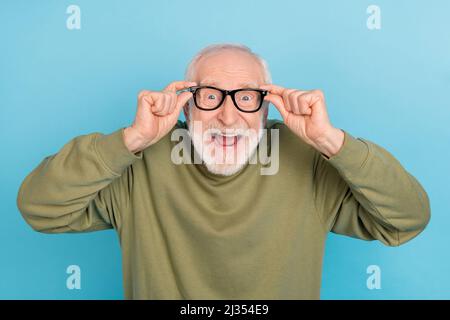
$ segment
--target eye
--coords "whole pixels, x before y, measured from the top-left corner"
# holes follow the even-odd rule
[[[207,97],[207,99],[212,100],[216,99],[216,96],[212,94],[209,94]]]
[[[249,95],[243,95],[241,98],[241,100],[245,101],[249,101],[253,98]]]

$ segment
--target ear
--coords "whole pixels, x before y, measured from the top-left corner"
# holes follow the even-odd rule
[[[263,126],[265,129],[267,122],[268,112],[269,106],[269,102],[267,102],[267,103],[263,110]]]
[[[189,100],[183,107],[183,112],[187,123],[189,123],[190,119],[189,118]]]

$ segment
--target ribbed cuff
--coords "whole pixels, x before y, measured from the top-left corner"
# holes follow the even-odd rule
[[[122,171],[136,160],[141,159],[143,155],[141,150],[135,154],[129,151],[125,144],[124,139],[124,127],[123,127],[115,131],[110,134],[98,134],[95,139],[95,147],[97,151],[99,157],[102,162],[113,174],[117,175],[121,175]]]
[[[323,157],[337,169],[341,172],[350,173],[362,168],[369,155],[369,145],[361,139],[353,137],[353,136],[344,130],[342,130],[344,133],[344,141],[339,152],[329,158]]]

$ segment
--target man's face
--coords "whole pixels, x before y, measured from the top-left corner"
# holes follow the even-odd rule
[[[234,174],[242,168],[255,151],[262,134],[267,115],[267,108],[262,108],[258,111],[253,113],[240,112],[235,106],[230,96],[226,96],[220,108],[210,111],[201,110],[194,106],[193,101],[184,110],[195,150],[200,155],[208,170],[216,174],[229,175]],[[194,81],[199,85],[208,85],[227,90],[246,88],[257,88],[264,83],[264,76],[262,68],[255,58],[246,53],[227,50],[203,57],[197,62]]]

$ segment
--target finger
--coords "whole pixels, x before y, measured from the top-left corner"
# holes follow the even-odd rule
[[[300,113],[300,109],[299,104],[297,99],[301,94],[301,92],[297,90],[290,93],[288,97],[292,112],[299,115]]]
[[[192,86],[196,86],[197,85],[196,82],[188,81],[176,81],[171,83],[162,90],[164,92],[175,92]]]
[[[281,115],[283,119],[286,119],[289,113],[286,109],[282,98],[281,96],[273,94],[269,94],[263,99],[270,102],[277,108]]]
[[[292,105],[290,96],[291,96],[292,93],[295,92],[295,89],[285,89],[282,95],[285,104],[286,110],[287,110],[294,113],[295,111],[293,108],[296,106]]]
[[[146,94],[139,94],[138,102],[138,106],[142,106],[146,105],[151,106],[154,104],[154,99],[150,96],[152,95]]]
[[[163,107],[160,113],[161,116],[164,116],[170,113],[171,102],[172,98],[170,94],[165,94],[165,99]]]
[[[143,90],[139,92],[138,96],[138,100],[143,98],[143,96],[145,96],[151,93],[152,92],[147,90]]]
[[[270,84],[260,85],[260,89],[267,90],[271,93],[274,94],[282,96],[283,94],[286,89],[286,88],[276,85]]]
[[[176,93],[170,93],[170,107],[168,112],[171,113],[174,111],[176,106],[178,97]]]
[[[164,94],[159,94],[158,93],[157,98],[152,108],[152,112],[157,115],[159,115],[162,110],[165,103],[165,99],[166,99]]]
[[[182,108],[189,100],[189,99],[193,97],[192,93],[190,92],[183,92],[177,96],[176,106],[175,107],[174,112],[179,112]]]
[[[312,114],[311,103],[311,98],[307,95],[309,94],[303,94],[297,97],[299,108],[299,110],[300,114],[305,115],[310,115]]]
[[[150,94],[150,92],[146,93],[142,93],[144,94],[140,95],[140,99],[141,103],[138,103],[143,106],[150,107],[151,111],[153,112],[154,107],[157,102],[159,98],[158,95]]]
[[[323,114],[324,110],[321,110],[320,106],[314,107],[314,110],[312,108],[321,100],[321,96],[315,92],[311,91],[304,94],[300,97],[302,101],[301,100],[301,105],[304,110],[308,109],[311,111],[307,111],[311,116],[313,112],[313,110],[316,115],[320,115]]]
[[[277,85],[270,84],[267,84],[259,86],[260,89],[267,90],[272,94],[283,95],[283,92],[287,90],[294,90],[296,89],[290,89],[282,87]],[[303,93],[308,92],[304,90],[295,90],[297,91]]]

